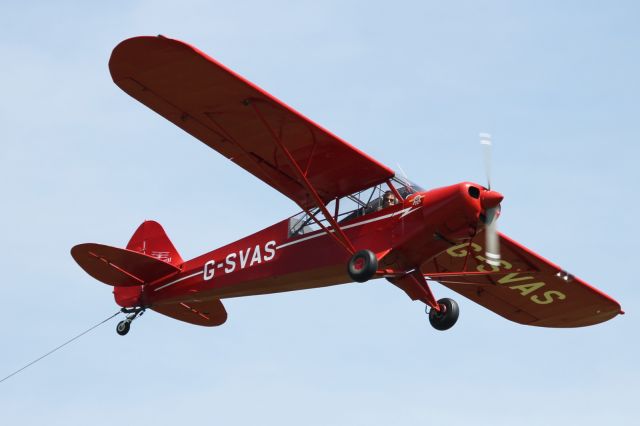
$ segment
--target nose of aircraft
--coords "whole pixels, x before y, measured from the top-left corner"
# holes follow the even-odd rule
[[[488,190],[483,192],[480,199],[482,207],[485,209],[490,209],[496,207],[500,204],[504,197],[501,193],[496,191]]]

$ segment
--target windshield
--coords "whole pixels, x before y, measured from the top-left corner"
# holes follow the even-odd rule
[[[392,178],[392,182],[400,194],[403,198],[407,198],[408,195],[418,192],[424,191],[424,189],[418,185],[405,178],[396,175]]]

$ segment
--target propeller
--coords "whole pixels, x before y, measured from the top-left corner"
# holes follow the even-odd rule
[[[485,211],[485,251],[486,261],[489,265],[496,266],[500,265],[500,256],[499,237],[497,229],[497,220],[500,210],[500,203],[503,199],[502,194],[491,190],[491,180],[492,146],[491,135],[484,133],[480,133],[480,142],[483,148],[484,156],[485,170],[487,181],[487,190],[483,192],[480,199],[481,204]]]
[[[492,144],[491,135],[487,133],[480,133],[480,143],[483,149],[484,160],[485,170],[487,181],[487,189],[491,190],[491,170]]]

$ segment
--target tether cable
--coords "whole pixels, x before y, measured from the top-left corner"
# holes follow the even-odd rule
[[[60,345],[43,355],[19,369],[7,376],[1,379],[0,382],[1,383],[24,370],[34,364],[57,351],[65,346],[81,337],[104,323],[110,320],[122,312],[120,311],[116,312],[116,313],[95,325],[83,332],[69,340]]]

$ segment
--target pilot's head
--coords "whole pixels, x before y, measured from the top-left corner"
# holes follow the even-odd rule
[[[386,191],[383,195],[382,208],[390,207],[391,206],[396,205],[398,201],[395,195],[392,191]]]

